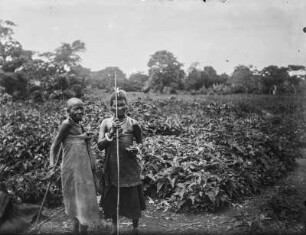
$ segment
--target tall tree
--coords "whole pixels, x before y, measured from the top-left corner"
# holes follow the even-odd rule
[[[16,40],[13,36],[14,32],[13,27],[17,26],[14,22],[10,21],[8,21],[0,20],[0,69],[1,69],[5,72],[14,72],[21,69],[22,65],[31,60],[32,60],[32,58],[33,52],[29,50],[24,50],[20,42]]]
[[[99,71],[95,72],[92,73],[92,78],[93,82],[97,87],[101,89],[105,89],[110,92],[111,91],[112,91],[115,85],[115,75],[116,73],[117,86],[124,89],[124,86],[126,82],[126,76],[123,72],[119,67],[115,67],[109,66]]]
[[[49,66],[55,68],[55,73],[64,73],[68,72],[74,67],[80,64],[81,60],[81,58],[79,55],[80,52],[84,52],[86,50],[85,43],[79,40],[74,40],[71,44],[67,43],[62,43],[62,45],[54,50],[54,52],[49,52],[41,53],[40,56],[45,62],[46,60],[49,65]]]
[[[302,65],[288,65],[287,67],[287,71],[289,75],[289,76],[286,82],[285,81],[285,85],[287,85],[289,92],[293,93],[302,92],[303,92],[303,88],[301,85],[306,78],[306,67]]]
[[[2,82],[14,77],[16,77],[10,81],[22,82],[27,81],[26,86],[26,90],[29,94],[33,94],[33,88],[36,91],[46,92],[49,94],[55,90],[59,90],[62,92],[67,89],[72,89],[76,84],[79,91],[83,89],[84,85],[84,74],[81,74],[77,66],[80,66],[81,58],[78,53],[85,51],[85,45],[82,41],[78,40],[71,43],[64,43],[52,52],[39,53],[23,49],[22,44],[12,37],[14,33],[13,28],[17,25],[10,21],[6,21],[0,20],[0,71],[13,73],[8,76],[1,75]],[[18,85],[14,87],[23,87]],[[24,93],[24,88],[21,92]],[[15,76],[14,73],[19,74]]]
[[[174,90],[181,89],[183,88],[183,79],[185,74],[182,68],[183,64],[179,62],[176,58],[172,53],[165,50],[155,52],[152,56],[151,54],[148,64],[149,70],[149,80],[147,86],[148,89],[152,89],[154,91],[163,92],[164,88],[169,87]]]
[[[289,80],[290,77],[286,67],[279,67],[274,65],[270,65],[262,69],[261,74],[262,78],[262,82],[264,86],[264,91],[265,93],[269,93],[273,86],[275,86],[277,87],[284,83],[285,81]]]
[[[306,67],[301,65],[288,65],[288,70],[287,70],[290,76],[289,83],[296,88],[298,88],[299,84],[304,80],[306,79]]]
[[[197,68],[198,67],[198,63],[197,62],[192,64],[191,65],[188,69],[188,73],[187,78],[185,81],[185,86],[187,90],[198,90],[204,86],[206,88],[212,87],[214,85],[221,84],[226,82],[228,78],[228,74],[222,74],[222,76],[219,76],[216,71],[212,66],[205,66],[202,71]]]
[[[33,73],[37,72],[46,75],[41,78],[42,85],[49,93],[55,90],[59,90],[62,92],[68,89],[72,89],[75,94],[76,89],[79,96],[83,93],[80,91],[86,87],[84,81],[87,75],[88,75],[84,68],[80,65],[81,59],[78,53],[84,52],[86,48],[85,43],[79,40],[74,40],[71,44],[67,43],[61,43],[63,44],[52,52],[47,52],[39,54],[39,58],[35,62],[40,65],[33,68],[37,70]]]
[[[225,73],[221,73],[223,74],[219,75],[218,82],[218,84],[228,83],[227,82],[229,78],[229,75]]]
[[[235,67],[234,71],[231,76],[229,81],[233,87],[234,87],[238,90],[236,91],[242,91],[245,93],[247,93],[251,91],[255,87],[252,70],[251,69],[249,66],[241,65],[239,65]]]
[[[142,89],[145,85],[148,80],[148,75],[145,74],[141,72],[135,72],[137,73],[132,73],[129,77],[128,81],[132,90],[135,91],[141,91]]]
[[[80,81],[82,86],[86,86],[86,82],[87,84],[90,77],[91,71],[89,68],[86,68],[81,65],[77,65],[72,67],[71,68],[71,73],[75,75],[77,77],[81,79]]]
[[[201,75],[201,77],[202,77],[205,88],[207,88],[213,85],[214,84],[218,83],[218,76],[216,70],[211,66],[205,66]]]
[[[201,88],[204,84],[204,80],[202,79],[201,72],[198,68],[199,63],[197,62],[195,62],[191,64],[187,71],[188,73],[184,82],[185,88],[187,90],[197,90]]]
[[[14,33],[13,27],[17,26],[14,22],[10,21],[5,21],[0,19],[0,86],[4,87],[5,91],[9,94],[13,96],[13,98],[27,98],[28,94],[27,89],[29,82],[28,77],[24,74],[22,70],[25,64],[32,60],[33,52],[28,50],[24,50],[20,42],[13,37]]]

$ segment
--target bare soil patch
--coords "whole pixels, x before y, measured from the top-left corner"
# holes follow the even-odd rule
[[[147,209],[141,218],[139,228],[140,234],[251,234],[303,234],[306,218],[306,208],[303,203],[306,199],[306,149],[302,149],[304,158],[297,159],[297,164],[296,169],[272,186],[267,187],[262,189],[260,194],[247,198],[242,203],[233,204],[228,208],[215,213],[187,214],[177,214],[160,207],[152,200],[147,200]],[[62,210],[50,219],[47,219],[62,208],[44,209],[41,221],[48,220],[35,231],[30,233],[46,234],[50,233],[55,234],[68,234],[72,232],[72,222],[66,214]],[[132,228],[131,221],[121,217],[120,224],[120,233],[125,234],[130,233]],[[111,226],[110,221],[105,221],[105,228],[98,232],[90,231],[89,234],[99,233],[100,234],[108,234]]]

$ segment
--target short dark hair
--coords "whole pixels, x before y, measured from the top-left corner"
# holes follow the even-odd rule
[[[110,97],[110,106],[112,106],[114,101],[116,98],[116,93],[117,95],[117,99],[120,100],[125,100],[127,104],[128,102],[127,93],[123,90],[119,89],[121,90],[115,91],[113,92]]]

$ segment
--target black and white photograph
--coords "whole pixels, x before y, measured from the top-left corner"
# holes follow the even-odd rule
[[[306,234],[306,1],[302,0],[0,0],[0,234],[111,234],[184,234],[229,235],[258,234]]]

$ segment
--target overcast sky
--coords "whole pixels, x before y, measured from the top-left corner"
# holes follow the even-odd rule
[[[306,34],[302,31],[306,24],[306,0],[205,0],[140,0],[0,0],[0,19],[12,21],[18,25],[15,29],[15,38],[21,42],[24,48],[41,52],[52,51],[63,43],[71,43],[75,40],[80,40],[86,43],[86,52],[80,54],[82,58],[82,65],[94,71],[100,70],[108,66],[117,66],[126,74],[138,71],[148,72],[147,64],[151,55],[160,50],[168,50],[183,64],[185,70],[194,62],[199,62],[199,69],[209,65],[214,67],[219,74],[225,72],[230,74],[237,65],[242,64],[255,66],[259,69],[269,65],[286,66],[290,64],[306,65]]]

